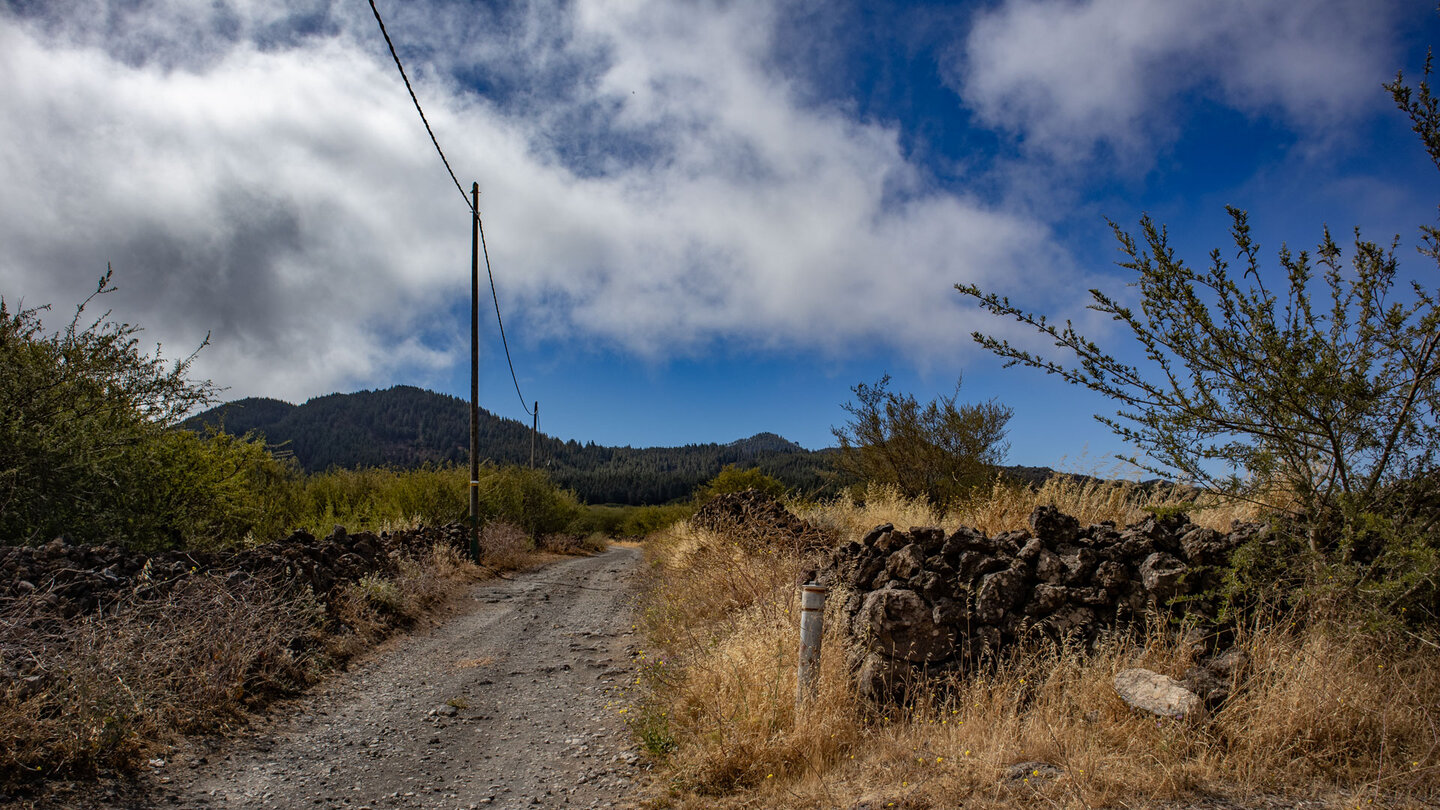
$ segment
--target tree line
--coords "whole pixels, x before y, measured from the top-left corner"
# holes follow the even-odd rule
[[[333,468],[394,467],[404,469],[423,465],[468,464],[469,443],[467,405],[461,398],[408,386],[397,386],[389,389],[322,396],[297,406],[271,399],[245,399],[221,405],[187,420],[181,426],[200,432],[213,428],[237,436],[260,436],[280,454],[290,456],[306,472],[320,472]],[[537,467],[548,472],[554,482],[589,504],[656,505],[683,500],[727,465],[754,466],[797,492],[812,496],[833,495],[844,480],[831,469],[830,452],[808,450],[771,433],[727,444],[710,443],[658,448],[616,447],[562,440],[540,434],[536,444]],[[531,426],[480,409],[478,445],[482,459],[501,465],[527,465],[530,458]]]

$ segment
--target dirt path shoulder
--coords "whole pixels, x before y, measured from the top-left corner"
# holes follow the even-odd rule
[[[597,556],[574,559],[475,586],[466,607],[430,630],[395,640],[385,649],[295,703],[293,714],[273,718],[216,754],[181,754],[156,769],[152,806],[212,808],[311,808],[627,807],[637,798],[638,761],[618,710],[631,676],[633,580],[642,556],[638,549],[617,547]]]

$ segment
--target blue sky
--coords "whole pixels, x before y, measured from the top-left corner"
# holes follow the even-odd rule
[[[1155,2],[1151,0],[996,0],[982,3],[696,2],[657,0],[491,3],[378,0],[423,104],[462,183],[479,180],[488,241],[524,399],[541,401],[541,430],[565,439],[640,446],[731,440],[768,429],[813,448],[828,445],[852,386],[890,373],[894,388],[928,400],[964,381],[960,397],[1011,405],[1011,462],[1105,471],[1121,446],[1089,416],[1108,403],[1027,369],[1005,369],[971,343],[974,328],[1041,345],[1009,324],[990,321],[951,287],[969,281],[1056,317],[1071,317],[1100,342],[1125,349],[1124,338],[1083,308],[1089,287],[1126,294],[1106,218],[1133,225],[1143,211],[1166,223],[1181,254],[1198,263],[1227,240],[1226,204],[1248,209],[1264,249],[1313,247],[1324,224],[1384,241],[1399,234],[1404,271],[1435,284],[1415,251],[1417,225],[1434,221],[1439,177],[1380,85],[1401,68],[1414,77],[1440,30],[1433,3],[1374,0]],[[212,337],[194,369],[240,396],[290,399],[403,383],[467,393],[469,216],[426,138],[364,1],[0,0],[0,292],[8,302],[74,304],[111,261],[121,289],[107,303],[175,356]],[[482,405],[524,419],[488,316],[483,333]]]

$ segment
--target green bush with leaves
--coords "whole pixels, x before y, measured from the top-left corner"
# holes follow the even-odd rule
[[[645,537],[689,518],[696,508],[688,503],[652,506],[608,505],[591,505],[583,506],[578,517],[568,530],[583,535],[596,534],[611,537]]]
[[[480,469],[479,486],[479,518],[483,524],[497,519],[519,526],[532,538],[568,530],[581,514],[581,507],[574,494],[555,485],[544,471],[514,466],[501,467],[486,465]]]
[[[92,295],[79,305],[65,329],[47,334],[40,318],[48,307],[13,310],[0,298],[0,544],[35,544],[66,534],[76,541],[118,544],[141,548],[231,545],[272,529],[267,523],[274,501],[283,499],[288,471],[257,443],[225,436],[200,437],[171,429],[188,411],[214,400],[215,386],[187,377],[194,355],[172,362],[141,350],[136,326],[85,315],[94,299],[112,291],[108,269]]]
[[[1096,417],[1142,454],[1124,459],[1158,475],[1179,477],[1227,498],[1258,500],[1279,508],[1304,554],[1308,581],[1366,594],[1387,610],[1415,606],[1434,613],[1437,590],[1436,522],[1440,515],[1440,311],[1436,310],[1437,291],[1416,280],[1399,285],[1398,239],[1385,246],[1355,236],[1348,257],[1326,227],[1313,254],[1281,247],[1277,260],[1285,282],[1272,289],[1245,212],[1230,207],[1237,268],[1217,248],[1203,270],[1190,266],[1172,250],[1166,229],[1142,216],[1139,239],[1110,223],[1126,259],[1119,265],[1137,274],[1139,309],[1096,289],[1089,307],[1124,325],[1144,356],[1143,366],[1119,359],[1076,331],[1069,321],[1059,325],[972,285],[956,285],[988,311],[1033,327],[1076,360],[1072,363],[1037,354],[976,331],[975,340],[1012,364],[1031,366],[1102,394],[1119,403],[1116,415]],[[1430,64],[1415,93],[1398,78],[1388,88],[1440,168],[1440,115],[1428,84]],[[1440,229],[1424,226],[1420,254],[1440,263]],[[1272,571],[1272,561],[1250,560],[1251,569]]]
[[[292,526],[323,536],[339,524],[351,531],[382,531],[422,524],[439,525],[461,521],[468,513],[466,486],[467,473],[458,467],[450,466],[425,466],[411,471],[386,468],[335,469],[306,476],[297,481],[294,510],[288,517]]]
[[[847,425],[832,430],[840,446],[834,461],[840,472],[861,482],[861,487],[871,484],[895,486],[905,497],[923,497],[939,507],[953,503],[992,483],[996,466],[1002,463],[1008,450],[1006,427],[1013,410],[994,401],[957,405],[960,383],[951,395],[936,398],[922,408],[914,396],[887,391],[890,379],[887,375],[873,385],[859,384],[852,388],[856,400],[843,406],[852,418]]]
[[[694,499],[697,504],[702,504],[719,495],[754,490],[758,491],[773,498],[782,499],[787,493],[787,487],[781,481],[757,468],[740,468],[733,464],[728,464],[709,481],[697,488]]]

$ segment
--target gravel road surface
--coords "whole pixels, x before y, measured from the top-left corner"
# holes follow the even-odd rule
[[[641,766],[619,712],[632,681],[634,580],[641,558],[639,549],[616,547],[596,556],[566,560],[541,569],[475,585],[461,611],[429,630],[400,638],[257,726],[254,731],[214,752],[181,751],[155,770],[149,802],[158,807],[231,808],[436,808],[630,807],[638,798]]]

